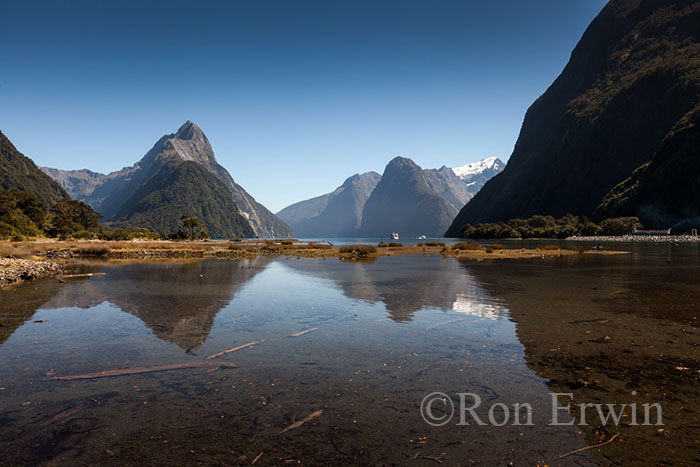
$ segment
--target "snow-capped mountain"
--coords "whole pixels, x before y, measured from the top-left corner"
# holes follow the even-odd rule
[[[467,164],[463,166],[452,168],[452,171],[460,178],[470,184],[473,180],[486,172],[490,172],[490,178],[500,172],[505,168],[505,164],[498,157],[490,157],[473,163]]]

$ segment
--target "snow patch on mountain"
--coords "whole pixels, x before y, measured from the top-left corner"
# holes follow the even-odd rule
[[[479,175],[489,170],[493,170],[497,173],[503,170],[505,165],[498,157],[490,157],[473,163],[467,164],[463,166],[457,167],[451,169],[457,176],[464,180],[470,179],[477,175]]]

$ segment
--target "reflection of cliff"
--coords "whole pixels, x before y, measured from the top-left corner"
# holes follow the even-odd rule
[[[174,343],[186,350],[199,348],[208,336],[217,313],[230,302],[237,291],[259,271],[264,259],[234,261],[203,261],[183,263],[147,263],[103,266],[98,269],[107,276],[66,283],[43,308],[79,307],[87,308],[106,301],[139,318],[160,339]]]
[[[357,299],[384,303],[391,319],[398,322],[406,322],[411,321],[415,312],[428,307],[451,310],[477,316],[496,319],[502,314],[503,308],[488,295],[471,276],[460,268],[458,262],[451,258],[444,259],[436,256],[410,257],[396,257],[378,258],[374,263],[348,263],[335,260],[315,261],[291,261],[283,263],[297,270],[330,280],[336,283],[346,296]]]
[[[700,417],[700,340],[697,325],[697,304],[700,300],[700,274],[696,259],[677,256],[672,264],[667,264],[665,255],[657,255],[650,249],[651,254],[644,256],[625,255],[605,258],[576,257],[547,262],[525,261],[487,264],[465,261],[461,263],[464,270],[477,279],[484,289],[498,294],[510,311],[510,319],[516,323],[517,336],[523,346],[528,367],[548,380],[552,392],[573,393],[574,416],[580,417],[579,406],[584,403],[614,404],[618,413],[623,404],[637,404],[640,424],[644,420],[642,403],[658,403],[662,406],[665,426],[631,426],[631,409],[627,409],[621,426],[601,422],[594,409],[587,412],[587,425],[579,425],[591,445],[600,442],[599,425],[605,425],[610,435],[619,432],[622,442],[607,445],[604,451],[592,450],[603,465],[642,465],[659,464],[660,458],[670,465],[696,464],[700,428],[691,421]],[[652,423],[656,421],[653,410]]]
[[[14,333],[14,331],[18,328],[34,315],[35,311],[41,307],[55,295],[61,285],[54,279],[43,279],[45,280],[30,281],[15,285],[0,291],[0,346]]]

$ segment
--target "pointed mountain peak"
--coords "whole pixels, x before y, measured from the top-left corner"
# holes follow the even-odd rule
[[[206,140],[206,137],[201,129],[195,124],[188,119],[178,130],[175,135],[176,138],[184,140],[201,139]]]

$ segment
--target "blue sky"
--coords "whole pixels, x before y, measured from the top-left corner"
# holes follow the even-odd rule
[[[202,1],[142,1],[103,2],[77,1],[3,1],[3,24],[0,35],[3,68],[0,74],[0,128],[21,151],[41,165],[109,172],[137,162],[163,134],[172,133],[188,118],[199,125],[211,141],[218,159],[255,198],[275,212],[289,204],[330,191],[355,172],[380,171],[396,155],[410,157],[422,167],[458,166],[493,155],[508,160],[527,108],[559,74],[588,24],[606,3],[602,0],[495,0],[487,2],[429,0],[373,1],[356,0]]]

